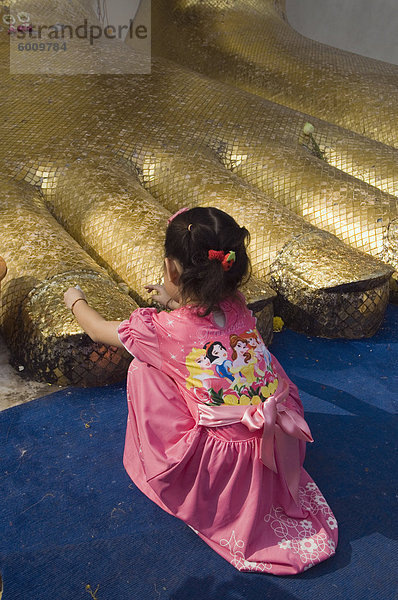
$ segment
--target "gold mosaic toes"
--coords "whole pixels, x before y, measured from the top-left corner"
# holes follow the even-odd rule
[[[153,19],[152,26],[153,52],[209,76],[307,114],[314,116],[390,146],[398,147],[398,96],[397,83],[398,66],[379,61],[331,47],[304,37],[291,28],[288,22],[284,0],[233,0],[153,0]]]
[[[288,25],[283,3],[270,0],[241,0],[232,4],[225,0],[200,0],[187,3],[179,0],[155,0],[153,4],[153,50],[156,55],[166,57],[211,77],[276,102],[257,102],[243,93],[228,93],[216,86],[211,100],[206,103],[206,112],[214,101],[224,117],[208,128],[207,139],[226,167],[313,224],[334,234],[350,245],[388,262],[397,269],[398,258],[395,252],[398,216],[398,119],[397,66],[344,52],[303,38]],[[238,108],[243,132],[230,125]],[[304,126],[310,120],[314,133],[304,134]],[[250,128],[250,115],[256,127]]]
[[[63,293],[70,286],[79,284],[94,307],[105,317],[112,320],[126,319],[137,306],[133,300],[116,285],[103,269],[98,266],[62,228],[46,210],[38,193],[27,184],[1,180],[0,218],[1,226],[1,251],[9,269],[1,287],[1,323],[2,333],[12,353],[13,365],[24,366],[28,374],[35,379],[59,384],[99,385],[122,379],[130,360],[124,351],[94,343],[84,334],[71,313],[63,304]]]

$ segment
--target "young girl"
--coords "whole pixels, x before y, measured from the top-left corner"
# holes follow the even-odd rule
[[[250,379],[242,367],[238,379],[230,372],[234,352],[230,340],[247,339],[248,332],[257,332],[255,319],[237,288],[250,271],[246,248],[249,233],[225,213],[215,208],[182,209],[168,221],[165,244],[164,285],[149,285],[157,302],[172,310],[159,312],[154,308],[139,308],[124,322],[107,322],[87,304],[84,293],[72,287],[65,294],[65,302],[92,340],[126,348],[134,357],[127,378],[128,418],[124,457],[125,468],[136,486],[164,510],[183,520],[212,548],[239,570],[289,575],[303,571],[334,555],[337,541],[337,523],[321,492],[303,468],[306,441],[312,441],[297,390],[275,358],[264,348],[265,356],[250,352]],[[270,373],[275,391],[269,396]],[[261,369],[255,370],[255,363],[261,360]],[[202,368],[204,377],[197,376]]]

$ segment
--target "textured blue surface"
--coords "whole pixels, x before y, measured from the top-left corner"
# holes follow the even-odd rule
[[[277,334],[271,349],[299,387],[315,443],[308,446],[306,466],[327,498],[339,522],[340,542],[335,557],[299,576],[281,578],[265,575],[240,573],[211,550],[183,523],[165,513],[139,492],[125,474],[122,463],[125,424],[127,415],[124,385],[89,390],[71,389],[0,413],[1,562],[5,589],[3,600],[90,600],[89,585],[97,600],[295,600],[397,600],[397,436],[398,362],[398,307],[389,306],[384,326],[374,338],[360,341],[321,340],[287,331]]]

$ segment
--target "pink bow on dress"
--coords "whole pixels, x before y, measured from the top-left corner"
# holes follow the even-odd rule
[[[218,427],[241,422],[251,431],[263,429],[261,444],[261,460],[266,467],[283,477],[290,492],[296,503],[298,502],[298,488],[300,473],[300,467],[299,440],[313,442],[311,432],[304,418],[294,410],[288,408],[284,403],[289,393],[289,387],[286,380],[280,379],[277,391],[264,402],[260,404],[246,407],[242,415],[243,406],[227,406],[214,408],[204,405],[199,405],[199,424],[208,427]],[[279,471],[277,467],[278,461]]]
[[[241,420],[251,432],[263,428],[263,432],[261,444],[261,459],[264,465],[284,479],[290,493],[296,504],[298,504],[298,492],[301,466],[300,457],[299,440],[314,442],[307,423],[301,415],[282,404],[288,395],[289,389],[287,381],[283,380],[281,390],[271,396],[263,403],[257,406],[248,406]],[[276,463],[276,456],[278,456],[279,472]]]

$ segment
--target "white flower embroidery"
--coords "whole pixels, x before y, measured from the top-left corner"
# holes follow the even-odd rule
[[[269,524],[276,536],[282,540],[277,544],[281,550],[288,550],[298,555],[300,559],[307,569],[335,553],[335,543],[323,529],[318,532],[310,519],[295,519],[286,515],[283,508],[272,506],[270,511],[264,518],[265,522]],[[325,499],[314,482],[310,482],[304,487],[299,487],[299,503],[302,510],[313,516],[322,513],[330,529],[337,528],[337,522]]]
[[[244,541],[237,539],[233,530],[229,540],[223,539],[220,540],[220,545],[228,548],[229,552],[232,557],[231,564],[236,567],[239,571],[243,570],[247,570],[261,572],[272,570],[272,565],[268,563],[249,561],[244,557]]]
[[[328,542],[328,546],[332,553],[334,553],[336,549],[336,546],[334,541],[329,539]]]
[[[307,520],[295,519],[287,516],[281,507],[276,508],[272,507],[271,512],[263,518],[265,521],[270,523],[271,527],[276,535],[284,540],[292,539],[300,539],[316,533],[316,530],[313,528],[312,523]],[[305,521],[306,526],[301,525]]]
[[[310,481],[305,488],[299,488],[299,497],[300,507],[313,515],[317,515],[320,511],[325,517],[334,516],[328,505],[325,499],[316,484]],[[307,487],[311,485],[311,488]]]
[[[327,504],[327,503],[324,497],[319,493],[320,494],[316,495],[314,499],[315,501],[318,505],[322,505],[326,506]]]
[[[330,549],[327,543],[328,539],[325,533],[321,533],[306,539],[300,540],[298,551],[301,560],[304,564],[310,562],[315,565],[323,559],[332,555],[333,553]]]
[[[327,523],[330,529],[332,530],[337,528],[337,523],[336,519],[332,516],[329,516],[327,520]]]
[[[312,527],[312,521],[306,520],[302,520],[301,523],[302,527],[306,529],[311,529]]]
[[[253,561],[250,561],[244,560],[243,563],[246,568],[250,568],[250,570],[257,570],[257,564],[259,564]]]
[[[313,552],[317,550],[317,545],[314,540],[315,539],[310,538],[306,539],[300,540],[300,546],[303,551],[312,553]]]

